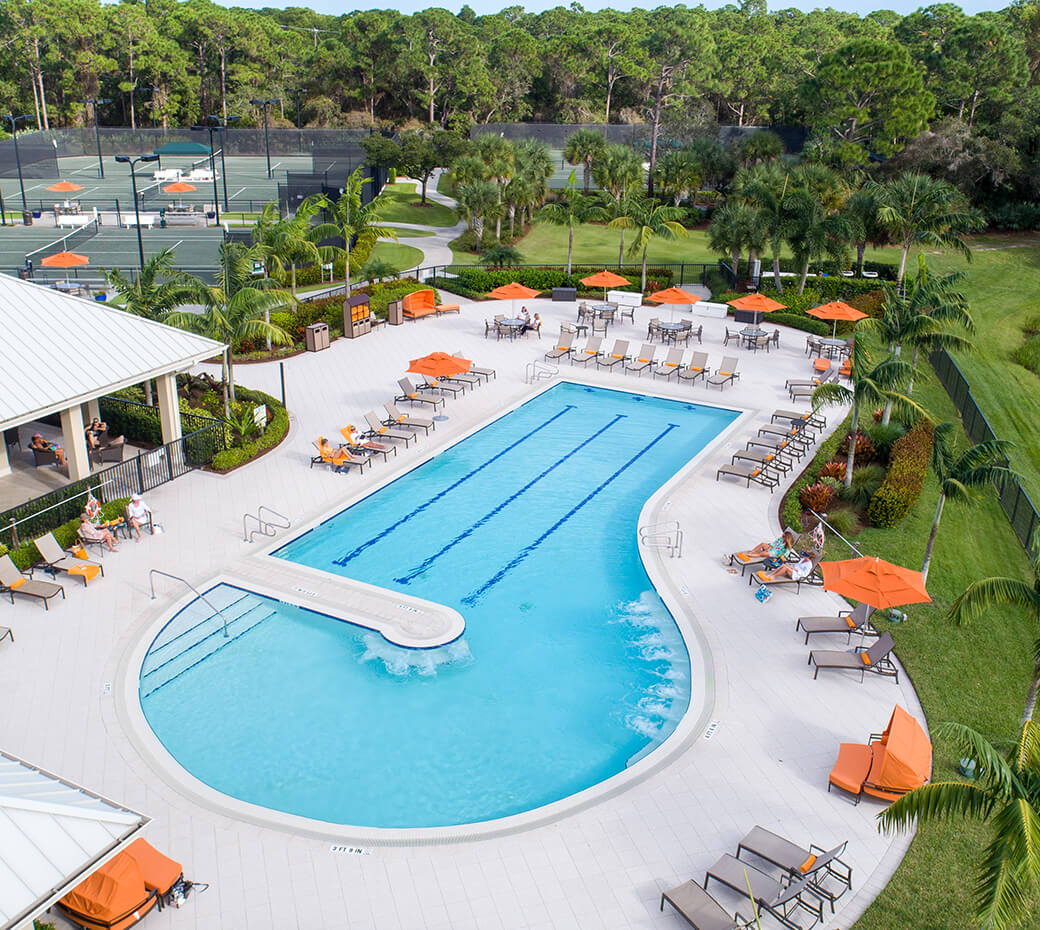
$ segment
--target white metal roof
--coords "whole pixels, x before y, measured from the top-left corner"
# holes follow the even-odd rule
[[[4,930],[25,924],[85,877],[106,858],[123,846],[148,822],[149,818],[114,803],[6,753],[0,752],[0,930]]]
[[[76,297],[0,273],[0,429],[12,427],[166,373],[183,371],[200,361],[218,354],[223,346],[218,342],[146,319],[105,304]]]

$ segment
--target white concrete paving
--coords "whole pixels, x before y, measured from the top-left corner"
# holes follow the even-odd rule
[[[285,361],[291,433],[278,449],[226,477],[197,471],[148,495],[167,531],[105,557],[106,576],[88,588],[66,580],[67,602],[53,602],[50,612],[22,600],[0,607],[0,622],[13,628],[17,642],[0,645],[0,747],[150,815],[149,841],[183,863],[188,877],[212,883],[208,892],[147,919],[153,928],[380,928],[481,928],[673,928],[685,925],[670,911],[658,912],[660,891],[703,872],[757,823],[802,842],[829,846],[847,838],[855,885],[825,926],[848,928],[896,867],[907,842],[884,837],[875,829],[878,804],[868,799],[858,806],[825,788],[839,741],[861,741],[884,726],[897,700],[922,720],[910,683],[824,672],[813,682],[795,617],[835,611],[843,602],[818,588],[779,591],[763,606],[745,580],[723,568],[721,555],[778,534],[778,493],[714,478],[714,470],[776,407],[790,407],[783,380],[809,372],[802,333],[783,331],[779,352],[739,354],[742,378],[724,391],[614,374],[575,371],[576,380],[728,405],[752,412],[746,428],[727,435],[660,504],[686,531],[686,551],[680,560],[647,555],[647,569],[678,622],[707,649],[713,700],[686,743],[658,750],[663,761],[639,779],[556,821],[504,836],[463,842],[382,846],[366,842],[365,856],[334,849],[353,845],[351,829],[329,827],[325,836],[252,823],[194,798],[143,753],[120,694],[120,676],[145,630],[185,595],[173,582],[159,580],[157,601],[149,600],[147,569],[157,566],[200,585],[251,549],[242,539],[242,515],[264,503],[302,525],[380,481],[391,469],[430,454],[537,389],[523,382],[524,367],[551,345],[560,320],[574,318],[573,303],[527,302],[545,321],[542,340],[485,341],[483,322],[500,308],[461,300],[462,313],[381,329],[358,340],[339,339],[326,351]],[[433,350],[457,350],[498,372],[498,378],[448,403],[437,430],[385,465],[379,461],[362,477],[309,468],[311,442],[391,398],[410,359]],[[237,365],[239,383],[279,393],[278,365]],[[714,369],[722,358],[722,321],[705,321],[704,347]],[[641,341],[651,311],[644,307],[616,335]],[[732,910],[739,898],[713,885],[721,901]]]

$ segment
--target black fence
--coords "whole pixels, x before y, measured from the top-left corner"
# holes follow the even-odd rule
[[[930,361],[937,375],[960,414],[966,432],[973,443],[990,441],[998,438],[972,395],[970,385],[958,366],[945,350],[939,350],[930,354]],[[1040,528],[1040,515],[1026,492],[1016,480],[1005,482],[1003,488],[998,490],[999,500],[1012,526],[1024,547],[1028,548],[1035,532]]]
[[[0,141],[0,177],[9,178],[18,178],[18,166],[20,162],[22,179],[34,179],[58,177],[58,167],[55,149],[50,143],[43,143],[23,137],[18,144],[16,157],[15,144],[12,139]],[[18,203],[20,207],[20,197]]]

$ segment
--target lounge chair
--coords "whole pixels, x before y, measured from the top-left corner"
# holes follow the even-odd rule
[[[27,578],[20,572],[7,553],[0,557],[0,593],[8,594],[13,605],[15,595],[32,597],[43,601],[45,609],[49,610],[48,600],[60,593],[64,600],[65,594],[63,586],[55,583],[38,581]]]
[[[839,669],[859,671],[863,682],[867,672],[884,676],[894,677],[898,685],[898,669],[892,661],[890,655],[894,647],[894,641],[890,634],[886,632],[868,649],[851,652],[832,650],[815,650],[810,652],[807,664],[815,665],[813,677],[815,681],[820,669]]]
[[[696,930],[738,930],[738,928],[750,928],[754,926],[754,921],[743,917],[738,911],[732,918],[711,895],[692,879],[680,885],[662,893],[660,909],[664,910],[665,900]]]
[[[819,586],[823,584],[823,579],[819,572],[819,559],[814,556],[811,560],[812,564],[808,573],[804,578],[798,579],[786,577],[770,578],[771,573],[761,569],[752,572],[749,578],[749,585],[756,583],[770,587],[794,584],[796,588],[796,593],[800,593],[801,584],[813,586]]]
[[[669,350],[664,361],[657,365],[653,372],[654,377],[663,376],[666,380],[672,376],[680,373],[683,354],[683,350],[678,348],[673,348]]]
[[[790,456],[792,460],[801,459],[805,453],[805,448],[799,445],[791,443],[790,440],[769,436],[750,437],[746,444],[746,448],[758,447],[768,449],[776,453]]]
[[[497,371],[494,369],[475,365],[471,362],[469,373],[483,378],[486,382],[493,378],[497,380]],[[464,358],[461,350],[457,350],[452,354],[456,357],[461,359]]]
[[[795,921],[794,916],[800,909],[814,916],[810,927],[823,920],[823,903],[817,899],[810,903],[800,896],[807,891],[814,898],[807,878],[794,879],[789,876],[778,879],[731,855],[725,854],[707,870],[704,886],[712,879],[743,895],[751,897],[758,906],[764,909],[790,930],[809,930],[806,926]]]
[[[579,363],[586,366],[590,361],[596,360],[600,354],[600,349],[602,342],[602,337],[598,336],[594,336],[589,338],[584,348],[575,350],[571,355],[571,360],[572,364]]]
[[[778,409],[774,411],[771,417],[771,421],[783,420],[787,420],[794,424],[801,422],[806,426],[821,430],[826,427],[826,418],[816,412],[794,411]]]
[[[793,467],[791,463],[775,452],[764,452],[752,450],[739,450],[732,455],[731,461],[735,464],[738,460],[754,462],[758,466],[765,468],[772,468],[785,474]]]
[[[724,357],[720,367],[715,374],[706,379],[706,384],[718,385],[721,389],[728,383],[740,377],[737,372],[738,360],[736,357]]]
[[[612,368],[619,363],[623,365],[627,361],[629,344],[627,340],[616,339],[614,346],[609,354],[602,354],[596,359],[597,367],[603,367]]]
[[[654,346],[649,344],[642,344],[639,355],[626,362],[624,367],[626,371],[634,371],[640,376],[645,371],[651,368],[656,350]]]
[[[340,448],[346,447],[350,451],[359,455],[374,454],[382,454],[385,463],[388,459],[390,453],[397,454],[397,447],[374,441],[370,439],[364,439],[356,444],[352,439],[352,430],[348,427],[340,428],[340,433],[344,440],[344,444]]]
[[[847,635],[847,642],[851,643],[851,633],[859,633],[865,636],[877,636],[881,634],[868,622],[873,608],[861,603],[852,610],[839,611],[836,616],[821,616],[799,617],[796,623],[796,631],[802,629],[805,633],[805,643],[808,644],[810,636],[822,633],[843,633]]]
[[[34,540],[34,544],[41,556],[41,560],[33,564],[30,570],[31,575],[36,569],[42,569],[53,577],[60,571],[81,579],[86,587],[90,580],[98,575],[104,576],[103,568],[99,563],[77,558],[62,548],[52,533],[49,532]]]
[[[807,431],[800,427],[786,427],[774,424],[768,424],[759,426],[758,436],[771,436],[780,439],[785,439],[795,444],[808,448],[815,441],[815,434]]]
[[[556,345],[544,354],[544,358],[548,360],[557,360],[569,356],[573,350],[573,342],[574,334],[570,332],[561,332],[560,338]]]
[[[465,393],[465,387],[461,384],[448,383],[448,379],[442,378],[433,378],[426,381],[418,386],[419,391],[432,390],[440,391],[441,393],[448,392],[455,398],[460,393]]]
[[[414,433],[383,424],[376,415],[375,411],[369,411],[364,416],[369,428],[363,435],[374,438],[378,437],[404,440],[406,447],[415,437]]]
[[[737,477],[746,480],[748,488],[753,480],[756,483],[770,488],[771,492],[778,486],[779,480],[761,468],[746,468],[731,464],[720,466],[717,472],[717,482],[723,474]]]
[[[442,406],[445,402],[444,397],[427,397],[422,395],[409,379],[403,378],[397,382],[402,391],[402,395],[395,396],[394,403],[408,401],[414,404],[416,402],[429,404],[435,407]]]
[[[698,351],[693,353],[692,359],[689,365],[678,373],[678,379],[687,381],[694,382],[699,378],[705,377],[708,371],[708,357],[707,353]]]
[[[834,913],[834,902],[852,887],[852,868],[838,857],[846,850],[847,840],[831,850],[812,844],[806,849],[760,826],[756,826],[738,843],[737,856],[739,860],[742,851],[748,852],[784,870],[796,878],[808,877],[811,893],[828,901]]]
[[[403,413],[392,402],[388,402],[383,405],[388,415],[388,419],[381,421],[386,425],[390,426],[397,425],[404,427],[419,429],[423,429],[425,434],[428,434],[431,429],[435,429],[436,423],[430,419],[412,417],[411,415]]]
[[[319,440],[312,443],[318,453],[311,457],[311,468],[316,464],[325,464],[335,471],[344,468],[355,466],[359,468],[359,472],[363,474],[365,465],[371,467],[372,463],[370,457],[354,455],[349,449],[341,447],[328,452],[323,450],[322,441],[325,437],[319,437]]]

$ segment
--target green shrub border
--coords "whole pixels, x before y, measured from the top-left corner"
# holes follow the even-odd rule
[[[25,571],[42,558],[33,541],[25,539],[16,550],[10,550],[4,545],[0,543],[0,555],[9,554],[13,562],[20,570]],[[77,518],[60,525],[51,530],[59,544],[66,550],[76,544],[80,520]],[[109,520],[124,516],[130,498],[118,498],[101,505],[101,515],[104,519]],[[38,535],[44,535],[46,531],[42,530]]]
[[[929,420],[921,418],[907,432],[893,443],[890,455],[889,470],[884,480],[875,493],[868,507],[868,515],[872,525],[884,528],[893,527],[905,518],[920,497],[928,471],[932,451],[934,426]]]
[[[280,402],[268,394],[250,389],[236,388],[236,399],[266,404],[273,414],[265,430],[257,440],[245,443],[240,447],[224,450],[216,454],[209,465],[210,470],[221,473],[227,473],[261,456],[279,445],[288,433],[289,421],[287,410]]]
[[[851,423],[851,412],[819,447],[815,456],[795,482],[791,486],[780,503],[779,514],[781,526],[800,529],[802,509],[799,500],[799,494],[802,489],[817,482],[820,470],[835,456],[841,443],[848,434]]]

